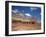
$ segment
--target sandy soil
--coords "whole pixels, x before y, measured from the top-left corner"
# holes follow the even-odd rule
[[[41,29],[41,25],[35,22],[29,22],[31,23],[25,22],[12,22],[12,31],[24,30],[37,30]]]

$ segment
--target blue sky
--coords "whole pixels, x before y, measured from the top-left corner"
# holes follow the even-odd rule
[[[23,12],[24,14],[27,13],[39,19],[40,21],[41,19],[41,8],[39,7],[34,7],[30,6],[32,7],[24,6],[12,6],[12,10],[16,10],[20,12]]]

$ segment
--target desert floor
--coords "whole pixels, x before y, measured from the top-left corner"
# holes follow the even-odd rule
[[[37,30],[41,29],[41,24],[35,23],[30,22],[32,23],[30,23],[26,22],[28,23],[22,22],[12,22],[12,31],[16,31],[23,30]]]

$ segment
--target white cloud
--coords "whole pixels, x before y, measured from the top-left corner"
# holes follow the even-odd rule
[[[14,10],[11,11],[15,13],[19,12],[18,9],[16,9]]]
[[[32,17],[32,15],[28,13],[25,13],[26,16],[28,16]]]
[[[31,8],[30,7],[31,11],[38,9],[36,8]]]

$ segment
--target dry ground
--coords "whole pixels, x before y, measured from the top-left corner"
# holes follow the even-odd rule
[[[41,29],[41,25],[35,22],[29,22],[31,23],[25,22],[12,22],[12,31],[24,30],[37,30]]]

